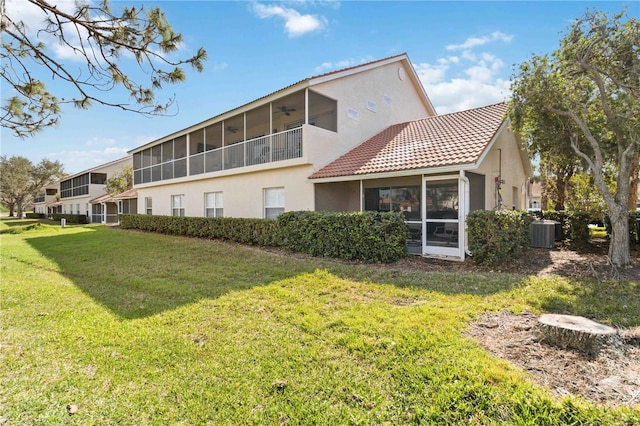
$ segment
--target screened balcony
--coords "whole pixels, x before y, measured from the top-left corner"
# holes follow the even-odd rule
[[[303,157],[303,128],[305,124],[337,132],[337,105],[336,101],[309,90],[302,90],[202,127],[137,152],[133,153],[134,184],[140,184],[266,164],[295,159]]]

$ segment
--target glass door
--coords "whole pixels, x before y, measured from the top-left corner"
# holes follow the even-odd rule
[[[424,254],[461,257],[461,251],[460,244],[462,240],[459,236],[462,232],[460,218],[460,182],[457,178],[442,180],[426,180],[424,198],[426,206],[426,214],[424,226],[425,231],[423,240],[424,244]]]

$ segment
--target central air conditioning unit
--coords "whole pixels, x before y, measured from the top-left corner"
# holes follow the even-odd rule
[[[558,222],[550,220],[537,220],[532,222],[531,227],[531,241],[530,245],[533,247],[548,248],[553,248],[555,239],[555,229]]]

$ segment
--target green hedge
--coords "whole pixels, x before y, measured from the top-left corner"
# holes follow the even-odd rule
[[[179,217],[135,214],[121,214],[120,219],[120,226],[124,229],[137,229],[145,231],[174,235],[225,240],[251,245],[266,246],[280,246],[280,238],[278,232],[278,226],[276,220],[260,219],[229,218]]]
[[[530,248],[530,226],[532,219],[526,212],[513,210],[477,210],[468,215],[466,222],[467,226],[469,250],[475,263],[489,265],[498,265],[514,258]]]
[[[373,263],[392,262],[406,256],[406,243],[408,236],[408,230],[402,213],[394,212],[363,212],[329,213],[306,211],[298,211],[281,214],[278,218],[278,222],[283,240],[283,246],[291,251],[308,253],[313,256],[338,258],[350,260],[357,260]]]
[[[30,219],[46,219],[46,215],[42,213],[29,212],[31,213],[25,213],[25,218]]]
[[[53,214],[53,220],[58,221],[59,221],[64,218],[65,219],[67,223],[72,223],[85,224],[89,223],[88,217],[86,215],[80,214]]]
[[[182,217],[129,214],[120,215],[120,226],[124,229],[135,229],[166,234],[226,240],[245,244],[269,247],[282,247],[290,251],[307,253],[314,256],[340,258],[374,263],[394,261],[406,255],[407,228],[401,213],[387,213],[369,212],[359,213],[323,213],[322,212],[288,212],[280,215],[277,220],[261,219]]]
[[[593,216],[590,212],[580,211],[543,211],[543,219],[558,221],[561,224],[562,234],[559,239],[573,249],[584,249],[589,246],[590,236],[588,225],[593,222],[598,222],[599,219]]]

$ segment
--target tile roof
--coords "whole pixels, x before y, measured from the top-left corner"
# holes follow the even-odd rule
[[[436,116],[391,126],[361,144],[311,175],[310,179],[350,176],[468,164],[473,164],[478,160],[501,126],[507,109],[506,102],[459,112]]]
[[[130,189],[125,191],[121,193],[113,195],[113,198],[116,199],[137,198],[137,189],[133,188]]]
[[[112,195],[107,193],[95,198],[91,199],[88,203],[95,204],[110,201],[111,201]]]

